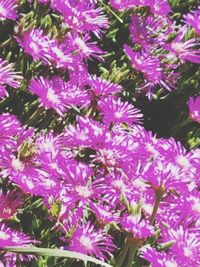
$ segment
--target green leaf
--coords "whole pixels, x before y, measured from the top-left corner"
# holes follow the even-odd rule
[[[7,252],[11,252],[23,254],[28,254],[41,256],[56,257],[65,257],[70,258],[79,259],[83,261],[87,261],[92,262],[101,266],[106,267],[112,267],[111,265],[87,255],[75,252],[65,250],[57,249],[44,248],[30,247],[6,247],[0,249],[3,250]]]

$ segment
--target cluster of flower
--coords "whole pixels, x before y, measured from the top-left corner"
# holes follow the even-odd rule
[[[118,94],[124,89],[119,85],[89,74],[87,60],[94,56],[101,61],[103,53],[96,42],[90,41],[90,32],[100,39],[103,29],[108,28],[109,23],[101,7],[97,8],[94,0],[68,0],[52,0],[48,7],[62,16],[63,26],[68,30],[64,38],[52,38],[41,29],[36,27],[26,32],[20,32],[15,39],[25,52],[36,61],[41,60],[42,64],[55,69],[63,69],[70,75],[67,81],[58,76],[32,78],[28,87],[29,91],[38,96],[41,108],[55,110],[61,118],[69,108],[77,106],[83,109],[83,114],[76,117],[76,121],[66,126],[62,133],[46,132],[38,132],[34,128],[23,126],[15,116],[8,113],[0,114],[0,173],[2,180],[13,185],[15,189],[0,192],[0,247],[20,245],[24,246],[36,242],[22,233],[8,227],[6,223],[23,204],[20,195],[28,195],[41,197],[45,206],[50,210],[52,220],[57,219],[56,227],[63,234],[61,238],[65,249],[81,252],[105,260],[116,255],[116,267],[124,266],[131,267],[136,255],[150,263],[154,267],[175,267],[200,266],[200,238],[199,233],[200,203],[199,182],[200,172],[200,149],[195,149],[189,152],[175,139],[158,139],[140,125],[143,117],[140,111],[127,101],[122,101]],[[142,46],[141,52],[135,51],[128,45],[124,45],[124,51],[129,56],[134,67],[144,75],[145,83],[144,88],[148,88],[148,95],[151,97],[155,85],[159,84],[171,90],[170,84],[177,80],[178,66],[185,61],[200,63],[200,51],[196,48],[196,38],[183,42],[188,28],[184,27],[176,27],[168,16],[170,8],[166,1],[118,0],[109,1],[113,7],[120,10],[144,6],[149,8],[149,15],[145,17],[138,14],[132,15],[131,22],[129,27],[132,41]],[[18,87],[23,78],[21,74],[13,70],[13,64],[0,59],[0,95],[3,99],[7,94],[5,86]],[[17,19],[15,0],[0,1],[0,19]],[[189,100],[190,117],[200,123],[199,98]],[[199,33],[195,18],[199,16],[199,10],[184,17],[185,21]],[[4,261],[10,262],[15,260],[13,254],[7,253]],[[171,42],[168,37],[177,30],[177,36]],[[43,5],[49,1],[38,1]],[[30,260],[30,257],[24,258],[20,260]]]
[[[130,37],[133,44],[140,45],[140,49],[138,52],[138,46],[134,51],[128,44],[124,45],[124,50],[131,61],[133,68],[142,74],[143,78],[137,89],[147,95],[151,99],[153,93],[156,88],[160,86],[170,91],[175,88],[177,80],[180,76],[178,69],[184,62],[200,63],[200,51],[198,48],[198,38],[200,33],[199,29],[200,9],[199,9],[184,16],[184,25],[176,25],[169,15],[171,9],[167,0],[145,0],[130,0],[124,1],[110,0],[112,6],[118,10],[135,9],[140,11],[133,13],[129,27]],[[189,30],[187,25],[191,26],[194,30],[196,34],[193,38],[189,37]],[[144,8],[148,8],[148,11]]]

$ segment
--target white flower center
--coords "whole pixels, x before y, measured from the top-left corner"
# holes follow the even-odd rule
[[[123,114],[120,112],[118,111],[114,113],[115,117],[119,119],[122,118]]]
[[[9,235],[2,231],[0,231],[0,239],[7,240],[9,236]]]
[[[172,43],[172,49],[176,51],[177,52],[184,52],[184,49],[182,43],[177,42],[173,42],[175,43]]]
[[[81,243],[86,249],[91,250],[92,250],[93,246],[92,247],[92,243],[89,237],[83,236],[81,236],[80,241]]]
[[[176,160],[178,164],[182,167],[190,168],[188,167],[190,167],[190,163],[188,159],[184,156],[182,155],[180,155],[176,157]]]
[[[200,201],[196,202],[195,202],[192,207],[192,210],[200,214]]]
[[[4,18],[6,16],[8,12],[7,11],[1,4],[0,6],[0,16],[1,14]]]
[[[74,42],[78,47],[84,54],[89,54],[90,50],[82,39],[77,37],[74,41]]]
[[[51,89],[53,88],[49,88],[47,94],[47,99],[53,103],[58,104],[59,103],[59,99],[57,95],[54,93],[56,92]]]
[[[178,267],[177,263],[169,261],[166,261],[165,264],[166,267]]]
[[[184,256],[188,257],[192,256],[193,252],[192,254],[192,250],[186,247],[186,248],[183,249],[184,253]]]
[[[14,170],[18,171],[22,171],[24,169],[24,165],[23,162],[22,162],[17,158],[15,159],[13,159],[12,162],[12,166],[14,169]]]
[[[91,192],[87,187],[81,186],[76,186],[76,190],[80,197],[81,196],[85,198],[87,198],[91,196]]]

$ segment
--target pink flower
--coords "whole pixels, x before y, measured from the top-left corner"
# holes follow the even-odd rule
[[[141,255],[141,256],[149,262],[150,262],[152,267],[184,267],[178,264],[174,258],[173,259],[171,255],[167,255],[167,253],[161,252],[157,252],[155,248],[151,247],[150,245],[146,245],[140,249]]]
[[[17,12],[16,14],[17,1],[15,0],[1,0],[0,3],[0,20],[10,19],[15,21],[18,17]]]
[[[14,88],[18,88],[20,85],[23,78],[20,73],[21,72],[15,72],[13,66],[14,68],[14,64],[12,63],[8,63],[7,61],[0,58],[0,98],[2,98],[6,96],[8,96],[8,94],[6,90],[5,85],[8,85]]]
[[[100,97],[104,97],[104,98],[109,96],[110,95],[115,95],[116,93],[120,93],[122,90],[123,89],[122,86],[111,82],[96,76],[97,75],[92,75],[94,76],[89,76],[89,77],[86,81],[87,85],[91,86],[90,87],[91,96],[99,98]]]
[[[100,260],[104,260],[108,257],[112,256],[112,252],[114,251],[116,247],[113,243],[112,237],[110,235],[106,234],[105,230],[99,229],[95,229],[94,225],[92,223],[88,222],[86,224],[78,225],[78,226],[74,232],[70,241],[69,249],[78,252],[94,256],[100,259]]]
[[[140,218],[140,216],[128,215],[126,216],[122,216],[124,217],[120,218],[120,223],[125,230],[131,234],[133,238],[139,240],[144,239],[153,235],[154,234],[154,230],[153,226],[150,225],[149,222],[145,221],[145,220]]]
[[[101,54],[102,55],[106,53],[100,49],[97,45],[97,42],[91,42],[90,40],[90,36],[87,34],[83,35],[82,37],[76,33],[71,33],[73,34],[68,34],[67,38],[65,41],[66,45],[68,45],[72,51],[73,53],[77,53],[83,59],[90,59],[93,57],[98,58],[96,59],[102,60]]]
[[[175,61],[178,59],[183,63],[187,61],[198,64],[200,63],[200,49],[196,49],[197,43],[196,39],[193,38],[188,40],[189,41],[184,41],[184,38],[187,32],[188,28],[184,26],[180,28],[178,33],[176,37],[171,43],[163,45],[164,48],[170,52],[170,53],[167,57],[167,58]]]
[[[24,233],[13,230],[5,225],[6,224],[1,224],[0,227],[0,248],[2,248],[10,246],[25,246],[29,245],[33,242],[35,242],[36,241],[32,240],[27,236]]]
[[[64,20],[69,28],[71,28],[75,31],[83,33],[84,32],[92,31],[97,37],[101,37],[102,29],[106,29],[109,25],[107,17],[103,14],[103,9],[99,7],[95,9],[93,4],[82,2],[77,3],[76,1],[75,1],[54,0],[51,4],[52,8],[58,11],[62,14]]]
[[[32,56],[34,60],[45,59],[46,53],[49,49],[51,41],[48,36],[44,34],[42,30],[35,28],[36,29],[31,29],[31,30],[25,33],[19,38],[18,37],[16,38],[20,46],[24,49],[25,53],[26,53]]]
[[[170,247],[169,254],[175,259],[178,264],[178,266],[184,267],[191,266],[198,267],[200,264],[200,245],[199,232],[199,228],[191,228],[185,229],[181,226],[177,229],[171,229],[162,234],[164,234],[163,242],[164,241],[165,242],[173,240],[174,244]]]
[[[140,0],[111,0],[109,1],[112,7],[120,11],[121,11],[132,8],[138,5],[140,5]],[[148,0],[147,1],[143,1],[146,2],[150,0]],[[144,4],[145,6],[145,3]]]
[[[115,123],[125,123],[129,124],[136,123],[140,123],[141,120],[143,116],[140,112],[140,110],[136,108],[132,105],[127,102],[122,102],[120,98],[116,99],[112,97],[108,97],[108,98],[99,102],[99,108],[104,117],[103,116],[103,120],[106,124]]]
[[[185,15],[183,15],[183,17],[186,23],[194,29],[199,36],[200,34],[200,6],[198,9],[189,13]]]
[[[0,218],[3,219],[8,219],[10,218],[16,213],[17,209],[18,208],[19,208],[22,203],[21,199],[20,201],[20,197],[19,193],[16,192],[18,191],[10,191],[6,194],[0,193]]]
[[[195,98],[190,97],[189,102],[188,100],[189,114],[191,119],[199,123],[200,123],[200,96],[198,96]]]
[[[138,90],[146,92],[147,90],[147,95],[150,100],[151,98],[154,90],[158,85],[163,87],[169,91],[174,88],[174,84],[177,79],[177,75],[171,70],[169,71],[167,66],[166,70],[168,70],[168,74],[164,75],[164,68],[161,67],[161,63],[158,57],[150,54],[149,53],[148,51],[134,52],[129,45],[124,45],[124,50],[127,55],[131,61],[132,64],[135,69],[143,74],[145,80],[144,84],[138,87]]]
[[[63,89],[61,85],[57,79],[55,78],[51,80],[50,80],[46,78],[40,77],[36,79],[32,79],[29,86],[29,90],[33,93],[39,96],[40,105],[44,107],[45,109],[49,109],[49,108],[53,109],[61,116],[63,116],[63,114],[66,110],[66,106],[63,95],[62,96]]]
[[[168,0],[150,0],[149,3],[150,9],[153,14],[155,14],[163,16],[169,15],[168,14],[171,10],[170,6],[168,2]]]

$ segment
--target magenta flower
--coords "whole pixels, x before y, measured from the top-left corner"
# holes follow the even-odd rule
[[[150,245],[146,245],[140,249],[140,254],[143,258],[149,262],[150,262],[152,267],[184,267],[178,264],[175,259],[173,259],[171,255],[167,255],[166,253],[162,252],[157,252],[155,248],[151,247]]]
[[[68,27],[69,28],[71,28],[76,31],[79,32],[84,33],[82,32],[92,31],[97,37],[101,37],[102,29],[106,29],[109,25],[107,17],[103,14],[103,9],[99,7],[95,9],[93,4],[82,2],[77,3],[77,2],[73,3],[73,1],[55,0],[51,3],[52,8],[58,11],[62,14],[64,20]]]
[[[164,16],[168,15],[168,14],[171,10],[170,6],[168,2],[168,0],[150,0],[149,3],[150,9],[153,14]]]
[[[200,123],[200,96],[198,96],[195,98],[190,97],[189,102],[188,100],[189,114],[191,119],[199,123]]]
[[[0,3],[0,20],[10,19],[15,21],[18,17],[17,12],[16,14],[17,1],[15,0],[1,0]]]
[[[16,212],[18,208],[19,208],[22,203],[19,193],[16,191],[10,191],[6,194],[0,193],[0,218],[3,219],[8,219],[12,217]]]
[[[22,126],[18,119],[15,116],[8,113],[4,113],[0,115],[0,138],[10,138],[15,135],[17,135],[20,131]]]
[[[82,37],[76,33],[71,33],[73,34],[68,34],[67,38],[65,41],[65,43],[69,46],[72,51],[73,49],[73,53],[77,53],[81,58],[85,59],[89,58],[90,59],[93,57],[98,58],[96,59],[102,60],[102,59],[101,55],[106,54],[97,46],[97,42],[91,42],[90,40],[90,36],[87,34],[86,34]]]
[[[5,225],[6,224],[1,224],[0,227],[0,248],[2,248],[10,246],[25,246],[29,245],[33,242],[35,242],[36,241],[32,240],[27,236],[24,233],[13,230]]]
[[[101,191],[97,188],[99,187],[94,188],[92,181],[92,177],[91,177],[93,173],[91,169],[86,165],[80,163],[72,162],[72,163],[65,167],[65,176],[64,174],[65,179],[65,183],[66,193],[64,196],[63,200],[65,204],[67,209],[69,209],[74,208],[78,203],[81,207],[82,206],[89,204],[93,199],[97,198]],[[64,161],[63,164],[65,165]]]
[[[18,37],[16,38],[19,44],[24,50],[25,53],[32,56],[34,60],[36,60],[43,59],[44,61],[47,51],[51,48],[49,48],[52,41],[50,40],[48,36],[44,34],[42,30],[35,28],[36,29],[31,29],[31,30],[25,33],[19,38]]]
[[[141,4],[140,1],[141,0],[126,0],[120,1],[122,0],[118,1],[120,0],[111,0],[109,1],[111,5],[111,6],[117,10],[121,11],[132,8],[136,6]],[[147,0],[142,2],[146,2],[143,4],[146,5],[144,4],[148,1],[150,0]]]
[[[184,267],[191,266],[198,267],[200,264],[200,247],[199,232],[198,234],[199,228],[184,229],[181,225],[178,229],[170,229],[168,232],[166,231],[163,241],[166,242],[173,239],[174,243],[170,248],[170,253],[174,259],[175,259],[178,264],[178,266]]]
[[[44,56],[43,62],[48,65],[52,66],[56,68],[68,68],[72,70],[74,70],[76,66],[81,65],[82,65],[80,57],[79,58],[77,54],[72,55],[72,53],[71,48],[64,42],[59,43],[57,39],[52,39],[49,46],[44,47]]]
[[[164,38],[163,39],[162,35],[165,35],[166,29],[165,30],[166,26],[168,29],[170,21],[165,18],[161,17],[148,16],[146,17],[135,14],[131,16],[131,22],[129,25],[129,30],[131,39],[133,43],[137,43],[141,45],[144,50],[152,50],[152,45],[156,47],[159,43],[162,43]]]
[[[164,70],[161,66],[161,63],[158,57],[151,55],[146,52],[142,51],[143,52],[136,52],[131,49],[128,45],[124,45],[124,50],[127,55],[131,61],[132,64],[135,69],[143,74],[145,81],[146,82],[137,89],[140,91],[147,91],[147,95],[150,100],[151,98],[154,90],[158,85],[163,87],[170,91],[173,89],[175,81],[177,80],[177,76],[178,75],[174,74],[173,70],[171,71],[166,75],[164,75]]]
[[[92,75],[94,76],[89,76],[89,77],[86,81],[87,85],[91,86],[90,87],[91,96],[94,97],[105,97],[103,98],[110,96],[108,95],[113,95],[122,91],[122,86],[118,85],[106,80],[96,76],[97,75]]]
[[[153,226],[150,225],[149,222],[146,221],[140,218],[140,216],[128,215],[126,216],[122,216],[124,217],[120,218],[120,223],[125,230],[131,234],[133,238],[138,240],[145,239],[148,237],[152,236],[154,234],[154,230]]]
[[[92,204],[91,202],[90,207],[94,213],[96,217],[99,224],[109,224],[109,223],[118,221],[118,216],[115,214],[111,205],[104,205],[93,203]]]
[[[143,73],[143,74],[146,79],[151,81],[155,83],[159,83],[162,79],[163,73],[162,75],[162,70],[160,66],[160,63],[158,58],[154,56],[150,56],[149,54],[145,53],[134,52],[128,45],[124,45],[124,50],[127,55],[130,59],[132,64],[136,69],[137,70]]]
[[[8,85],[14,88],[18,88],[20,85],[23,78],[20,74],[20,72],[15,72],[13,66],[15,65],[12,63],[8,63],[7,61],[0,58],[0,98],[2,98],[6,96],[8,96],[8,94],[6,90],[5,85]]]
[[[187,61],[198,64],[200,63],[200,49],[196,49],[197,43],[196,39],[193,38],[188,40],[189,41],[184,41],[184,38],[187,32],[187,27],[183,26],[183,27],[179,29],[178,35],[176,37],[171,43],[163,45],[164,48],[170,52],[170,54],[166,58],[176,61],[178,58],[182,64],[183,63]]]
[[[186,23],[193,28],[198,35],[200,35],[200,6],[198,9],[189,13],[185,15],[183,15],[183,17]]]
[[[140,112],[140,110],[136,108],[132,105],[127,102],[122,102],[120,98],[116,99],[112,97],[108,97],[108,98],[99,102],[99,108],[104,117],[103,116],[103,120],[106,124],[115,123],[125,123],[129,124],[136,123],[140,123],[141,120],[143,116]]]
[[[51,80],[47,79],[47,78],[40,77],[36,79],[32,79],[29,86],[29,90],[33,93],[39,96],[39,98],[40,106],[44,107],[46,109],[53,109],[61,116],[63,116],[63,114],[66,110],[66,105],[64,101],[64,98],[62,94],[63,90],[61,85],[60,85],[58,80],[55,78]]]
[[[71,80],[67,82],[61,81],[63,82],[58,83],[58,87],[59,85],[61,89],[62,87],[62,95],[63,101],[67,107],[73,107],[75,106],[84,107],[90,104],[90,99],[87,91],[83,88],[82,89],[81,83],[79,86],[78,80],[76,84],[76,81],[72,79]]]
[[[70,241],[69,249],[78,252],[90,255],[100,259],[101,260],[103,260],[111,256],[116,247],[113,243],[112,237],[105,232],[104,230],[100,229],[95,229],[94,225],[92,223],[88,222],[87,224],[78,225],[78,226],[74,232]]]

